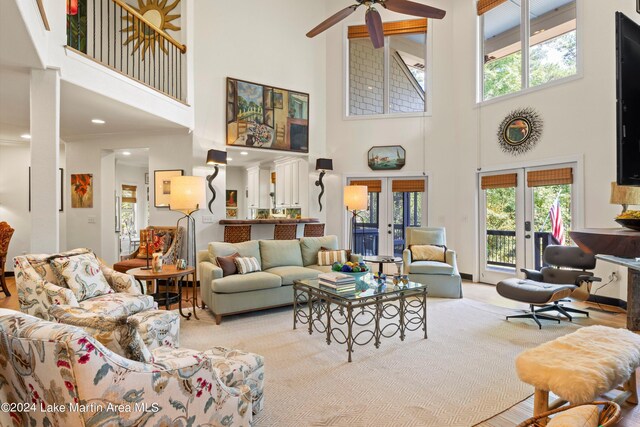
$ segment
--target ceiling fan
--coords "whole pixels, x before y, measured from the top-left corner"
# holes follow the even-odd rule
[[[356,0],[357,3],[341,10],[324,21],[307,33],[307,37],[311,38],[323,32],[352,14],[357,8],[363,5],[367,7],[365,18],[366,24],[371,41],[376,49],[384,46],[384,34],[382,22],[380,15],[374,6],[377,4],[392,11],[405,14],[435,19],[441,19],[445,16],[446,11],[426,5],[406,0]]]

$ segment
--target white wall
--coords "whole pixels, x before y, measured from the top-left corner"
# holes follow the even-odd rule
[[[371,173],[366,164],[366,151],[373,145],[401,144],[407,151],[407,164],[402,171],[408,175],[423,171],[429,175],[431,192],[428,201],[429,225],[447,227],[448,246],[458,251],[458,261],[461,272],[472,274],[478,273],[477,210],[477,170],[561,159],[581,159],[585,173],[576,179],[584,181],[583,209],[582,227],[616,227],[612,219],[620,208],[608,204],[609,182],[615,179],[615,64],[614,11],[621,10],[639,22],[634,1],[597,2],[579,1],[580,47],[584,66],[581,79],[477,107],[475,103],[476,81],[476,24],[475,2],[471,0],[437,1],[427,3],[447,10],[447,16],[441,21],[429,22],[429,36],[433,43],[433,108],[429,117],[343,120],[344,101],[343,44],[344,25],[363,24],[364,14],[356,12],[343,26],[338,25],[327,33],[327,156],[333,158],[335,171],[327,176],[329,192],[328,233],[341,232],[344,219],[340,188],[343,176]],[[533,107],[542,115],[545,128],[543,138],[535,149],[525,155],[514,157],[501,153],[495,135],[499,124],[510,111],[519,107]],[[624,279],[599,293],[626,299],[626,287]],[[605,277],[617,268],[600,262],[597,273]],[[383,21],[400,20],[403,16],[382,10]],[[344,3],[339,0],[330,0],[328,10],[338,10]]]
[[[117,235],[115,231],[115,201],[116,187],[114,150],[121,150],[127,148],[149,148],[149,166],[151,191],[150,198],[150,225],[174,225],[181,215],[166,208],[155,208],[153,190],[155,170],[183,169],[187,176],[191,169],[191,136],[185,133],[166,134],[168,133],[130,136],[122,135],[101,137],[88,140],[67,142],[67,165],[66,172],[68,181],[73,173],[92,173],[94,186],[94,208],[70,209],[67,215],[69,223],[74,225],[67,234],[67,244],[68,248],[88,247],[100,252],[99,256],[110,264],[117,260]],[[67,195],[66,203],[70,203],[70,195]],[[88,222],[93,216],[95,223]]]
[[[245,0],[241,1],[216,2],[204,1],[194,2],[195,32],[194,41],[195,119],[193,157],[194,174],[209,175],[213,170],[204,166],[207,150],[212,148],[225,149],[226,133],[226,78],[230,77],[310,93],[310,154],[309,183],[313,188],[309,192],[310,216],[319,216],[317,200],[318,189],[312,186],[317,174],[314,170],[316,157],[324,157],[326,134],[325,40],[322,36],[310,40],[304,35],[327,15],[325,2],[290,0]],[[217,222],[225,216],[225,205],[223,196],[217,198],[214,204],[214,215],[202,211],[196,215],[210,217],[213,222],[205,224],[198,218],[198,246],[205,248],[207,242],[222,239],[224,230]],[[226,170],[223,166],[214,183],[219,194],[226,188]]]
[[[244,167],[226,167],[226,190],[237,190],[237,194],[236,198],[238,206],[238,219],[245,219],[247,216],[246,205],[247,201],[246,196],[246,187],[247,183],[246,170]],[[220,197],[225,197],[226,193],[222,193]]]
[[[31,227],[29,207],[29,181],[30,147],[29,142],[19,143],[0,143],[0,221],[7,221],[15,230],[11,240],[7,258],[6,271],[13,271],[13,257],[30,252]],[[59,212],[60,236],[60,244],[62,248],[66,247],[66,214],[70,208],[70,204],[65,200],[63,212]],[[64,149],[61,145],[60,160],[60,167],[65,168]],[[69,190],[69,183],[65,180],[63,181],[65,197]]]

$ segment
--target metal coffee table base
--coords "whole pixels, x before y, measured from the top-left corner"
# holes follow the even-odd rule
[[[398,335],[403,342],[407,331],[423,330],[425,339],[427,339],[427,288],[408,290],[396,294],[382,295],[360,300],[347,300],[336,297],[317,288],[296,282],[293,287],[294,293],[293,329],[297,329],[298,323],[307,325],[310,336],[315,331],[325,335],[328,346],[333,342],[347,345],[348,362],[352,362],[352,354],[356,345],[363,346],[373,342],[376,348],[380,346],[381,338],[390,338]]]

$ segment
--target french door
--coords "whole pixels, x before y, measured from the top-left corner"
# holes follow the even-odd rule
[[[350,233],[355,253],[366,255],[394,256],[401,257],[405,245],[406,227],[426,226],[427,210],[426,177],[397,177],[377,178],[349,178],[348,185],[365,185],[368,189],[368,209],[364,211],[359,211],[354,221],[350,214],[348,218],[350,222],[347,229]]]
[[[484,173],[480,174],[479,186],[480,238],[480,282],[494,284],[503,279],[520,275],[520,268],[538,269],[545,265],[542,256],[545,248],[550,244],[571,245],[569,234],[575,217],[574,177],[576,168],[574,162],[558,165],[504,170]]]

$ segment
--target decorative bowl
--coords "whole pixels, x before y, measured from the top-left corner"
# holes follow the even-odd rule
[[[628,228],[632,230],[640,231],[640,219],[630,219],[632,218],[624,219],[619,218],[614,220],[616,221],[616,222],[626,228]]]

